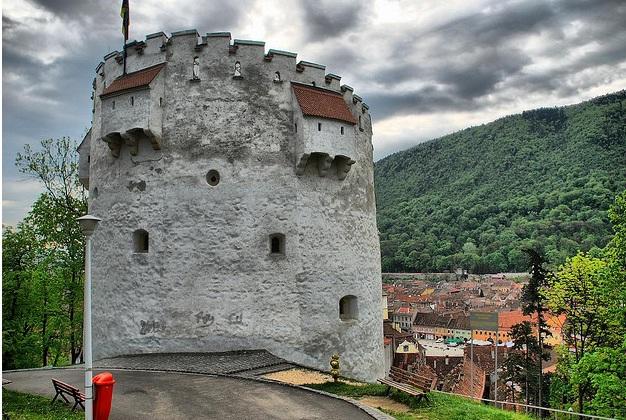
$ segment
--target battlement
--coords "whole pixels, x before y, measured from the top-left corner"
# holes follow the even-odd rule
[[[340,84],[341,77],[332,73],[326,73],[326,65],[303,60],[297,61],[297,53],[274,49],[265,50],[265,42],[253,40],[233,39],[230,32],[212,32],[201,36],[196,29],[171,32],[169,37],[163,32],[148,34],[143,41],[134,40],[126,44],[127,60],[127,71],[132,72],[170,61],[174,56],[178,61],[188,57],[190,79],[194,79],[193,68],[194,59],[198,60],[200,66],[207,62],[232,62],[233,67],[231,76],[235,75],[234,67],[237,62],[242,72],[240,79],[245,79],[246,68],[256,67],[271,75],[273,81],[294,81],[332,90],[343,94],[345,101],[353,108],[355,113],[367,113],[369,108],[362,103],[362,99],[349,86]],[[99,77],[96,84],[96,96],[122,74],[123,62],[123,52],[113,51],[104,56],[104,60],[96,67],[96,72]]]

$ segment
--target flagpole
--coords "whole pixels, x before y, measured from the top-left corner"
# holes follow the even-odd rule
[[[127,53],[126,40],[124,40],[123,55],[123,74],[126,75],[126,69]]]
[[[127,44],[129,32],[129,0],[122,0],[122,3],[120,15],[122,18],[122,32],[124,36],[123,55],[123,75],[126,75],[127,69],[126,63],[127,59]]]

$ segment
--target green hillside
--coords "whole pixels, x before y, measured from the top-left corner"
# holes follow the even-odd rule
[[[503,118],[482,126],[469,128],[389,156],[375,163],[375,175],[378,222],[380,232],[383,270],[388,272],[443,271],[463,266],[477,273],[526,270],[526,263],[521,248],[528,246],[542,249],[551,263],[559,263],[578,251],[604,246],[612,234],[606,213],[616,194],[626,189],[626,90],[571,106],[558,108],[542,108]]]

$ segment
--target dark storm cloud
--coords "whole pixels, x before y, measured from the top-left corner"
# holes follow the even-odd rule
[[[131,4],[131,22],[153,22],[149,32],[142,33],[135,32],[138,39],[147,33],[163,30],[171,33],[179,30],[196,29],[200,33],[222,31],[232,31],[250,9],[253,2],[252,0],[240,0],[228,2],[194,2],[185,6],[182,13],[174,13],[168,8],[151,9],[147,10],[137,7],[133,9]]]
[[[6,30],[11,30],[17,26],[19,24],[16,21],[6,16],[2,16],[2,25],[3,31]]]
[[[365,16],[366,3],[358,1],[318,0],[319,1],[301,0],[300,3],[303,13],[303,22],[307,29],[309,39],[315,41],[323,41],[329,38],[344,34],[358,25],[367,24],[364,20]]]
[[[453,86],[458,93],[467,97],[480,96],[491,91],[494,85],[505,78],[518,72],[526,65],[531,63],[531,59],[513,43],[517,38],[538,32],[554,18],[554,11],[543,2],[532,2],[519,4],[498,10],[475,13],[452,20],[425,30],[415,30],[401,42],[394,43],[393,57],[401,58],[396,63],[404,64],[401,75],[396,71],[385,71],[380,80],[389,83],[397,79],[426,78],[435,82]],[[419,57],[413,65],[406,59],[414,59]]]
[[[456,97],[452,92],[432,87],[427,87],[421,89],[397,93],[384,91],[376,93],[369,93],[366,95],[368,104],[371,106],[371,111],[374,119],[379,120],[394,116],[408,115],[418,113],[427,113],[439,111],[445,111],[447,112],[467,109],[474,106],[474,102],[469,99]]]
[[[98,3],[104,3],[93,0],[33,0],[33,3],[57,15],[68,16],[76,15],[91,9],[96,8]]]
[[[104,19],[109,20],[113,19],[116,14],[119,16],[119,8],[121,8],[121,0],[119,3],[118,8],[114,11],[118,13],[112,13],[111,3],[107,1],[95,0],[32,0],[32,3],[38,7],[43,9],[62,19],[74,21],[85,20],[92,21],[95,17],[100,23]]]
[[[523,35],[539,31],[552,22],[556,15],[556,11],[547,3],[543,1],[527,1],[529,2],[503,3],[495,3],[494,9],[471,14],[434,27],[422,35],[427,36],[431,35],[444,36],[448,40],[453,40],[452,44],[442,44],[449,45],[454,49],[469,47],[480,45],[487,47],[516,36]]]
[[[418,28],[404,32],[389,44],[392,51],[391,59],[365,77],[373,84],[383,86],[384,90],[371,92],[366,98],[379,119],[402,114],[454,111],[468,109],[476,110],[493,106],[495,102],[486,99],[488,95],[523,89],[528,93],[532,92],[567,97],[589,88],[606,83],[604,78],[591,76],[573,83],[571,79],[581,72],[605,65],[616,65],[626,60],[626,1],[579,1],[563,0],[558,2],[543,1],[496,3],[490,8],[465,15],[424,29]],[[542,39],[539,54],[528,54],[531,37]],[[587,45],[588,51],[568,61],[564,60],[572,50]],[[534,63],[553,60],[554,64],[543,70],[529,69]],[[423,86],[419,89],[393,90],[398,84]],[[581,27],[577,32],[568,27],[573,21]],[[511,98],[501,94],[499,100],[504,103],[510,102]],[[564,57],[563,63],[556,62],[555,57]]]

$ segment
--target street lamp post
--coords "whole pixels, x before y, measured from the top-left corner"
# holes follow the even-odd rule
[[[93,418],[93,399],[92,376],[92,358],[91,317],[91,237],[101,219],[91,215],[86,215],[77,219],[82,232],[86,238],[85,263],[84,303],[83,336],[83,350],[85,369],[84,367],[85,381],[85,419],[90,420]]]

